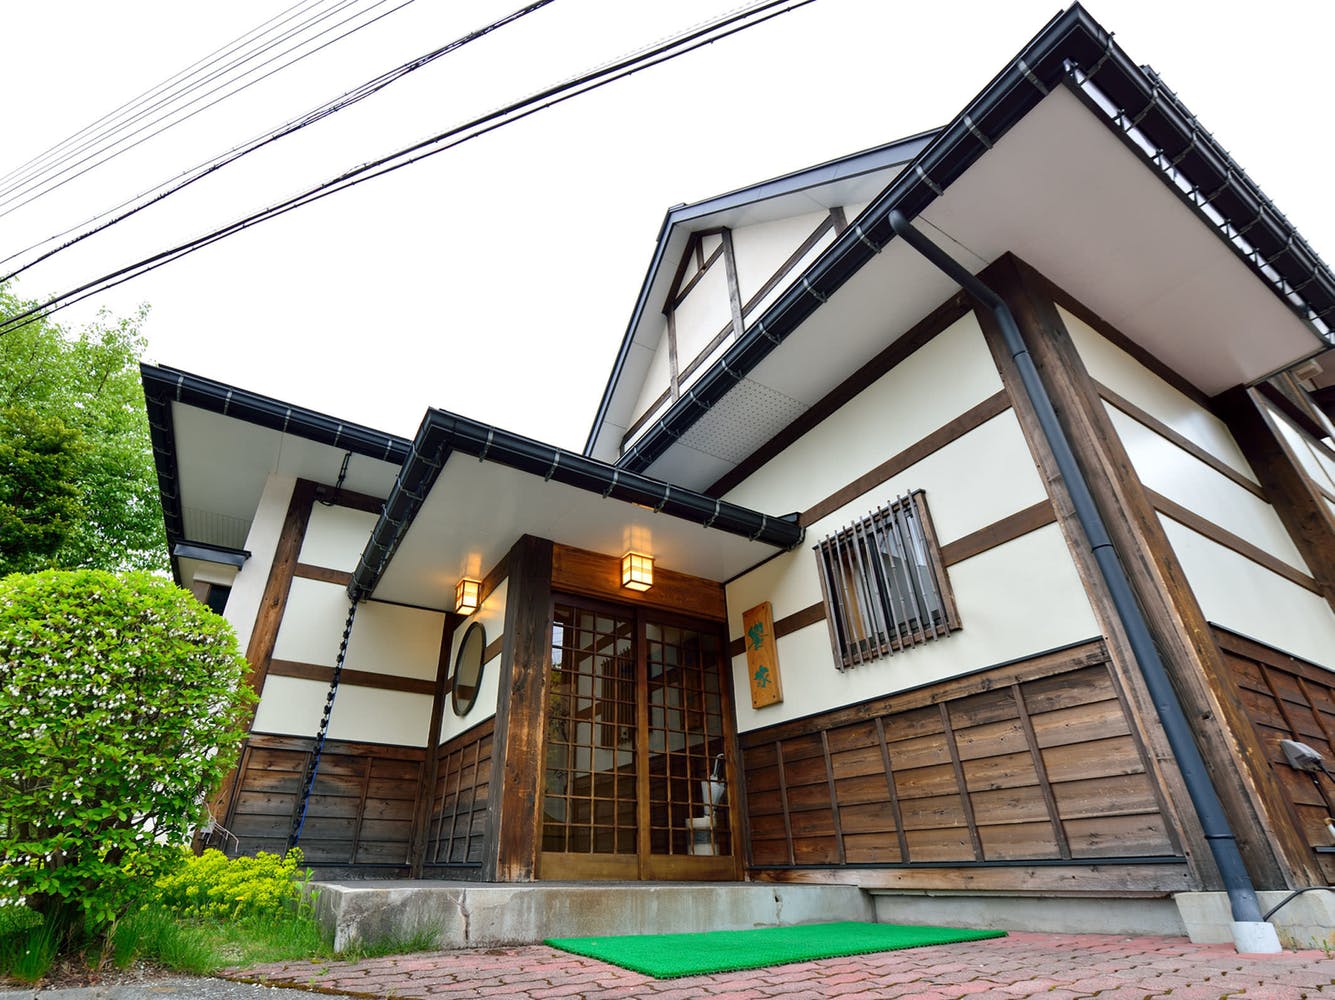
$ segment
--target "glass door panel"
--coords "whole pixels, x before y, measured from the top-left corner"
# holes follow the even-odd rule
[[[559,597],[553,609],[552,664],[546,703],[541,878],[737,878],[727,773],[727,660],[721,634],[709,628],[652,620],[648,614]]]
[[[644,632],[648,713],[648,847],[650,870],[659,874],[717,868],[719,863],[702,859],[730,859],[732,852],[731,821],[726,761],[725,708],[721,689],[722,649],[718,633],[648,620]],[[680,863],[664,864],[669,858]]]
[[[554,608],[551,675],[546,717],[546,763],[543,808],[543,852],[592,860],[596,856],[621,856],[628,865],[607,861],[593,867],[615,874],[622,869],[634,870],[638,844],[636,713],[634,621],[603,612],[559,604]],[[572,857],[572,875],[577,875],[587,866]]]

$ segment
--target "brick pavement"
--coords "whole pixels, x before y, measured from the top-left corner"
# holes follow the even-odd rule
[[[655,1000],[797,1000],[838,997],[848,1000],[1018,1000],[1033,997],[1055,1000],[1096,997],[1100,1000],[1218,1000],[1223,997],[1268,1000],[1335,997],[1335,959],[1320,951],[1287,952],[1273,956],[1242,956],[1226,945],[1193,945],[1184,938],[1012,933],[1007,938],[799,963],[748,971],[660,980],[539,945],[481,950],[444,951],[351,962],[282,963],[235,972],[229,978],[357,996],[465,1000],[484,998],[612,1000],[643,997]]]

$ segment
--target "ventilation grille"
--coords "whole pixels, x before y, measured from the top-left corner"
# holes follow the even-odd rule
[[[684,445],[733,464],[739,463],[809,408],[804,403],[750,379],[743,379],[678,439]]]
[[[249,520],[191,507],[183,507],[183,518],[186,540],[239,549],[244,548],[250,525]]]

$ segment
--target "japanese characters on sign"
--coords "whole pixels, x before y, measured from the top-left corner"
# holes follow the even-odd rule
[[[772,605],[767,601],[744,612],[743,617],[744,640],[753,709],[777,703],[783,700],[772,614]]]

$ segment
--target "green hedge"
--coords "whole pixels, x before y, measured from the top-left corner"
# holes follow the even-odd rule
[[[82,923],[97,934],[137,899],[161,863],[179,862],[178,851],[202,816],[204,800],[232,766],[253,695],[245,681],[246,665],[229,624],[170,581],[140,573],[117,575],[99,571],[48,572],[0,578],[0,873],[0,896],[18,899],[63,927]]]

